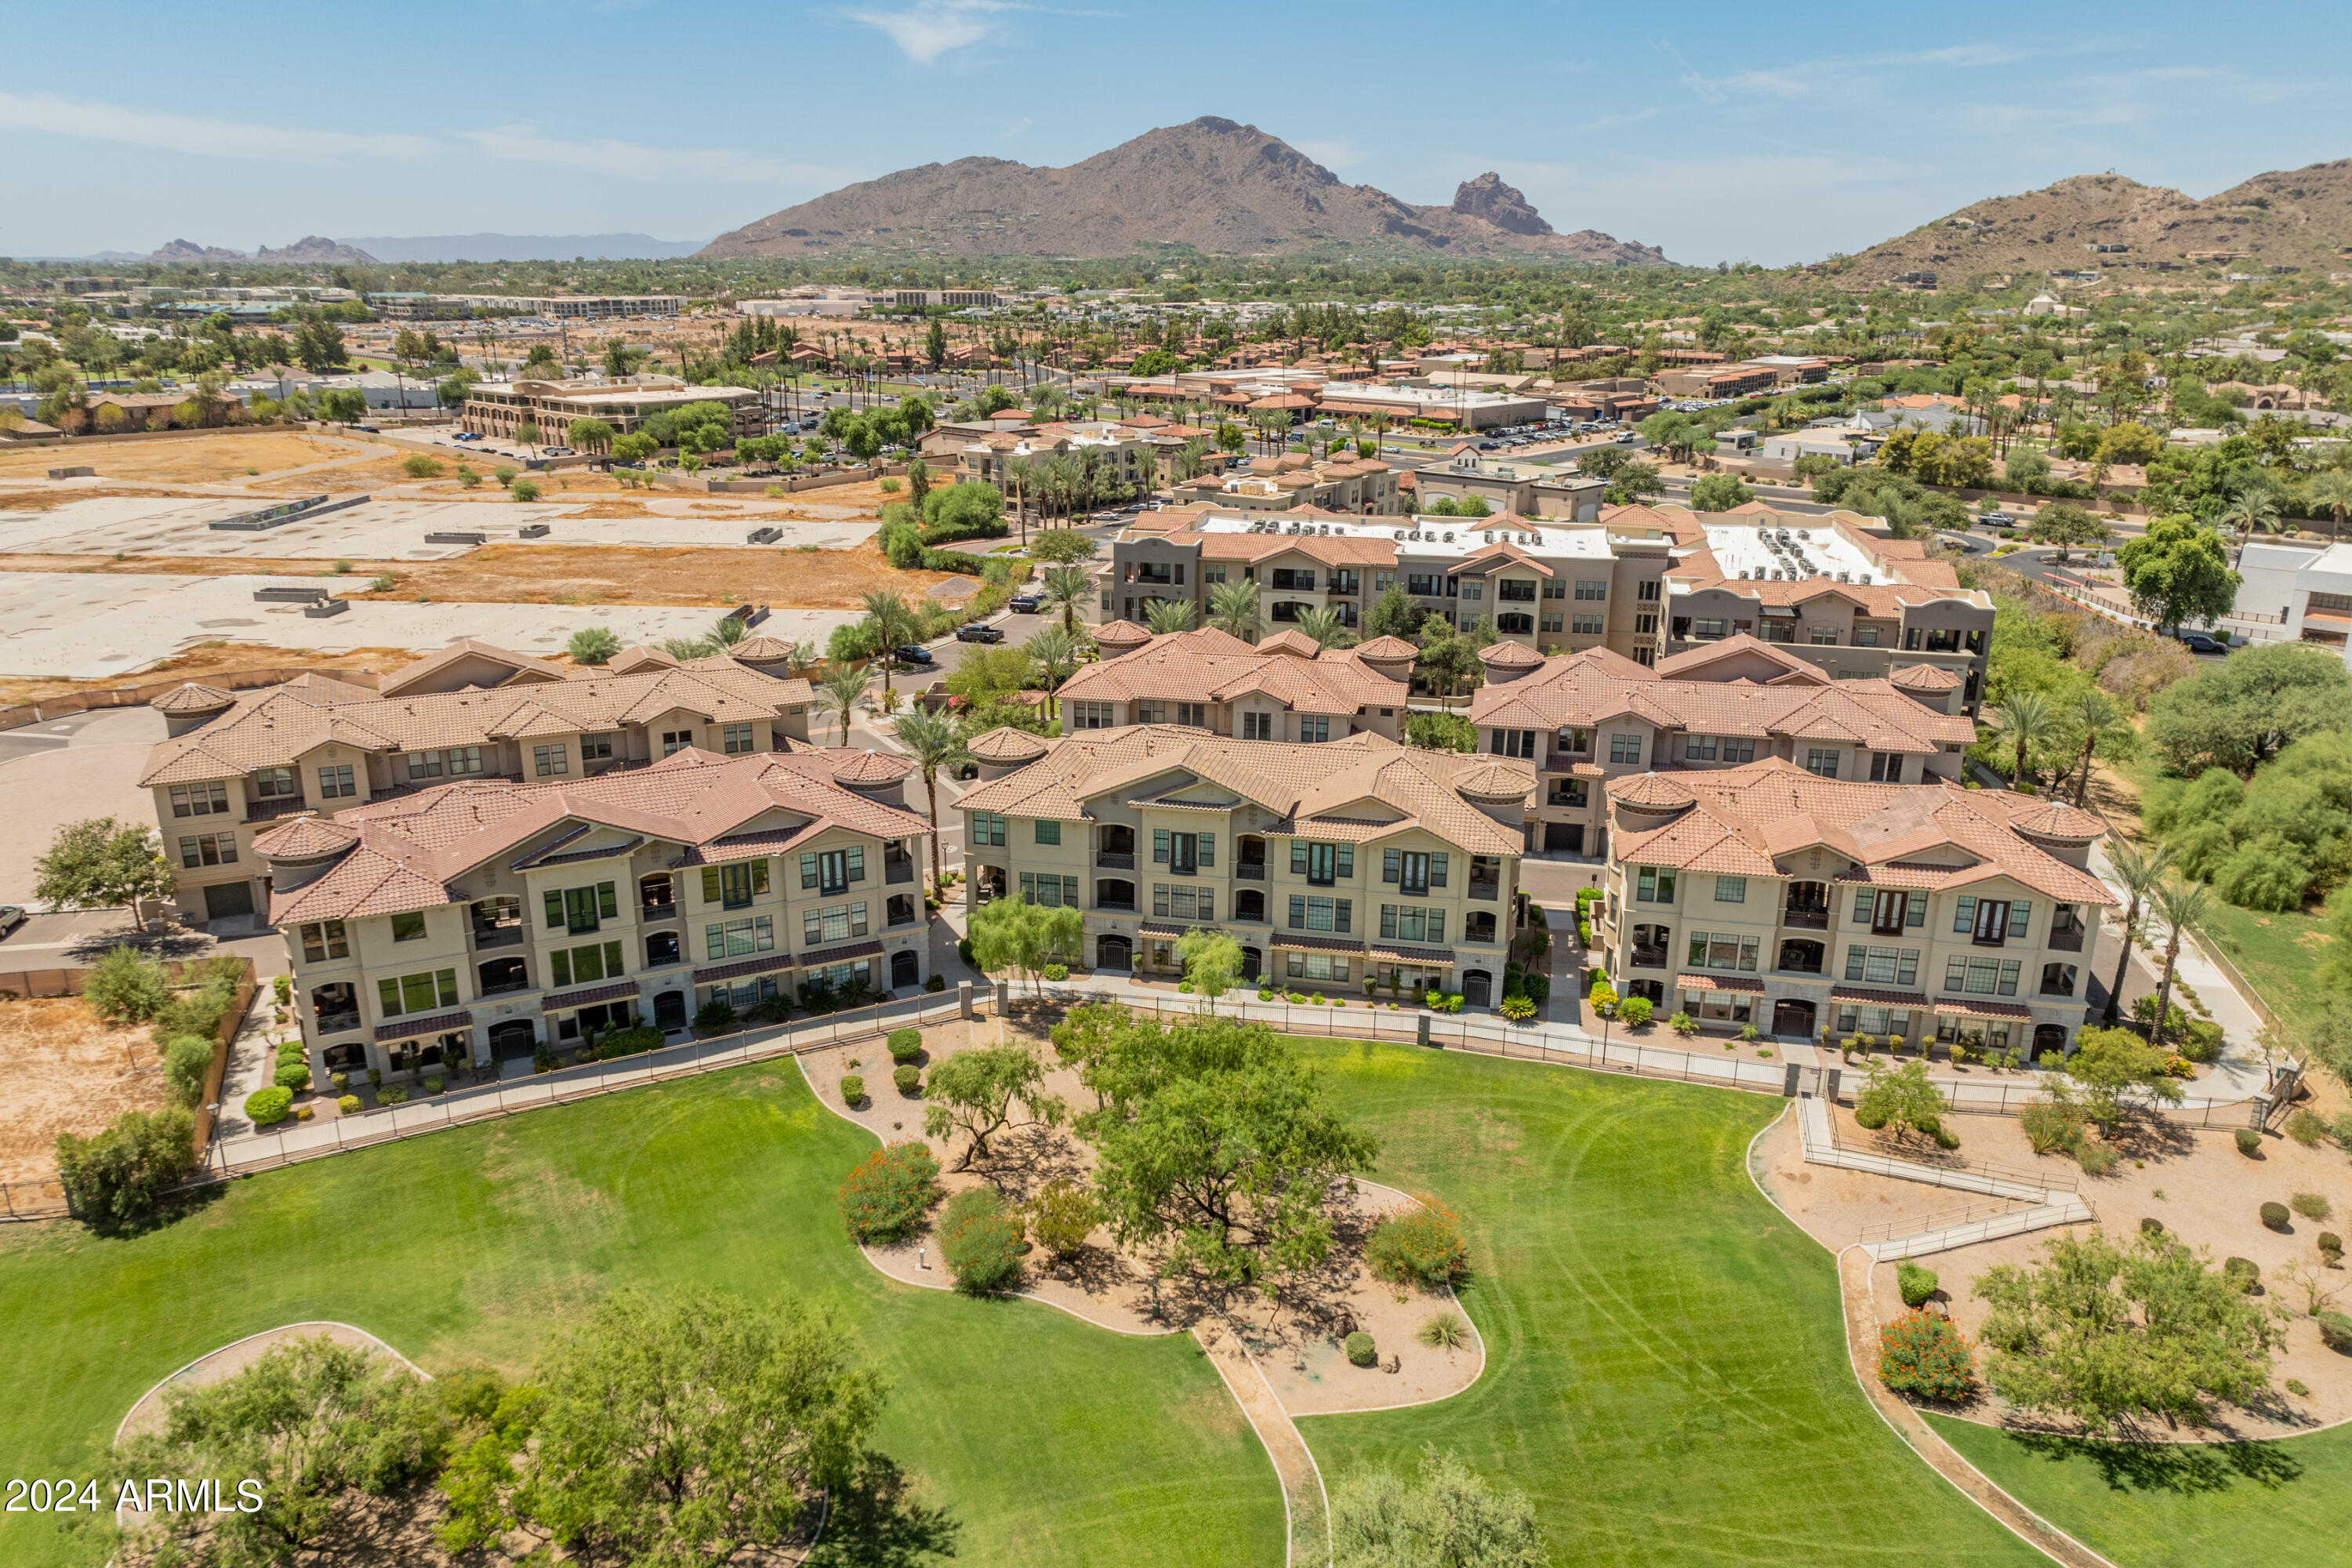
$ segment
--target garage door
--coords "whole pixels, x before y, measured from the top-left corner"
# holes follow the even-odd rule
[[[206,886],[203,889],[207,921],[253,915],[255,911],[250,883],[246,882]]]

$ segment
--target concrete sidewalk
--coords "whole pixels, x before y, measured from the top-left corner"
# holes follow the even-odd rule
[[[2267,1091],[2272,1071],[2258,1042],[2263,1027],[2260,1016],[2224,972],[2191,940],[2183,942],[2176,966],[2177,977],[2191,985],[2223,1033],[2222,1053],[2197,1081],[2199,1089],[2212,1098],[2246,1098]],[[2129,897],[2120,889],[2102,845],[2093,845],[2090,866],[2117,900],[2117,923]],[[2147,953],[2134,946],[2130,963],[2146,975],[2147,992],[2153,994],[2161,973]],[[2160,952],[2170,931],[2144,909],[2141,924],[2144,935]],[[2177,1004],[2193,1017],[2195,1014],[2184,1000]]]

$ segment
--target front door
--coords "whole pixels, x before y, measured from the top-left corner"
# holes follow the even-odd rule
[[[1776,1036],[1799,1037],[1811,1039],[1814,1034],[1815,1005],[1810,1001],[1784,998],[1775,1003],[1771,1030]]]
[[[1484,970],[1470,970],[1462,975],[1462,993],[1466,1005],[1482,1006],[1488,1005],[1491,987],[1491,974]]]
[[[902,950],[892,953],[890,984],[895,988],[920,984],[919,959],[913,951]]]
[[[666,1032],[687,1027],[687,1013],[685,994],[681,992],[673,990],[657,994],[654,999],[654,1021],[656,1026]]]
[[[1543,849],[1550,853],[1582,853],[1583,825],[1545,822]]]
[[[1097,939],[1097,967],[1107,972],[1124,972],[1129,969],[1131,958],[1131,943],[1129,938],[1119,935],[1104,935]]]

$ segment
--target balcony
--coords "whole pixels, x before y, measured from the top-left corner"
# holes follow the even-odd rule
[[[1234,868],[1234,873],[1236,877],[1245,879],[1262,881],[1265,879],[1265,868],[1264,862],[1240,862]]]
[[[476,927],[471,930],[472,945],[477,952],[522,944],[526,938],[525,929],[519,924],[484,928]]]
[[[2053,930],[2049,937],[2047,945],[2053,950],[2070,952],[2081,952],[2084,946],[2084,928],[2078,926],[2064,930]]]
[[[1499,899],[1499,881],[1473,879],[1468,884],[1468,899],[1475,900],[1494,901]]]
[[[478,996],[488,997],[526,992],[534,988],[527,977],[519,979],[478,986]]]
[[[1781,923],[1788,926],[1804,929],[1826,930],[1829,923],[1829,911],[1825,909],[1806,909],[1790,908],[1784,910]]]
[[[317,1016],[316,1026],[321,1036],[359,1029],[362,1026],[362,1016],[355,1011],[345,1013],[321,1014]]]
[[[1776,973],[1820,977],[1823,972],[1822,964],[1817,963],[1809,964],[1783,962],[1777,966]]]
[[[249,822],[268,821],[323,808],[312,805],[300,796],[281,796],[246,803],[242,820]]]
[[[1664,968],[1669,966],[1669,954],[1667,949],[1635,947],[1631,950],[1630,963],[1633,967]]]
[[[1136,856],[1130,852],[1097,851],[1095,863],[1098,868],[1134,870],[1136,864]]]
[[[640,906],[640,920],[646,923],[659,923],[676,921],[682,918],[677,905],[674,902],[646,903]]]
[[[1098,900],[1096,907],[1097,910],[1105,912],[1133,914],[1137,909],[1133,900],[1118,901],[1105,900]]]
[[[900,884],[911,882],[916,873],[912,858],[902,857],[885,860],[885,881],[888,884]]]

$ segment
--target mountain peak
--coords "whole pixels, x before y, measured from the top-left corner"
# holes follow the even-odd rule
[[[1497,173],[1490,171],[1459,185],[1450,209],[1456,214],[1482,218],[1507,231],[1525,236],[1549,235],[1554,230],[1525,199],[1523,192],[1503,182]]]

